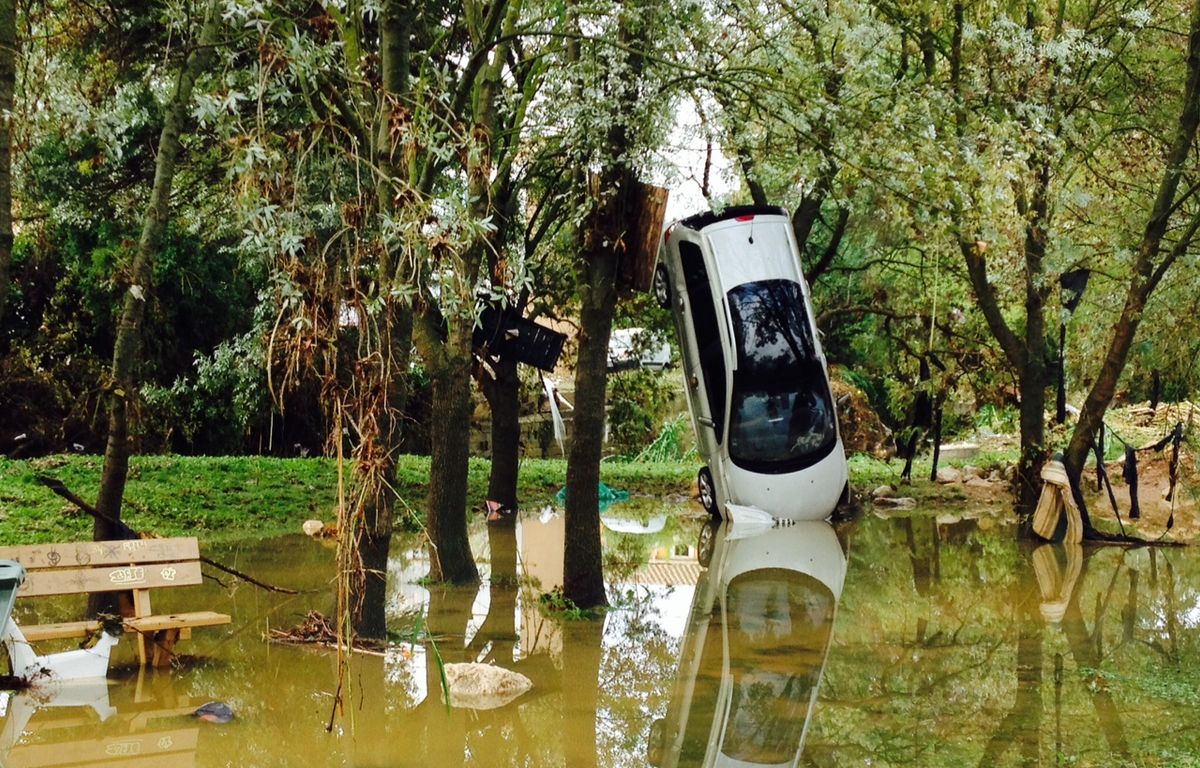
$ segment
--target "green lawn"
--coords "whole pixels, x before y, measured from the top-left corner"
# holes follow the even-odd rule
[[[284,459],[257,457],[191,457],[166,455],[133,457],[123,517],[134,529],[164,536],[197,534],[204,542],[255,538],[299,531],[302,521],[314,517],[331,523],[336,517],[337,469],[335,460],[322,458]],[[0,459],[0,543],[9,544],[90,539],[92,519],[36,482],[35,474],[52,475],[84,499],[95,499],[103,458],[71,455],[20,461]],[[604,463],[601,478],[610,486],[638,496],[685,496],[693,494],[697,462],[616,462]],[[565,482],[566,461],[529,459],[522,466],[519,494],[525,509],[535,509],[551,502]],[[429,468],[429,457],[403,456],[398,467],[397,490],[402,501],[397,525],[414,525],[423,518]],[[859,493],[868,493],[878,484],[897,481],[902,463],[855,456],[850,461],[852,487]],[[960,490],[918,480],[902,492],[916,497],[921,505],[954,504],[963,498]],[[486,494],[489,463],[484,459],[471,459],[467,494],[472,509],[480,509]],[[928,462],[918,462],[915,477],[928,476]]]
[[[336,515],[337,467],[333,459],[283,459],[259,457],[190,457],[169,455],[133,457],[122,518],[135,529],[166,536],[192,534],[211,542],[299,531],[301,522],[312,517],[332,522]],[[54,456],[26,461],[0,459],[0,543],[11,544],[72,540],[91,537],[91,517],[74,511],[71,505],[37,483],[35,474],[52,475],[84,499],[95,499],[103,460],[98,456]],[[603,477],[607,484],[639,494],[688,494],[697,466],[678,463],[629,464],[605,463]],[[522,466],[520,495],[526,508],[549,503],[566,480],[564,460],[527,460]],[[429,467],[429,457],[404,456],[399,463],[397,489],[403,502],[401,518],[423,517]],[[472,459],[467,487],[472,508],[480,508],[486,493],[489,463],[483,459]]]

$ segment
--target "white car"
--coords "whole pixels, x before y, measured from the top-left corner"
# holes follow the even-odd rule
[[[711,515],[722,516],[729,505],[758,508],[780,518],[813,520],[826,519],[849,494],[848,471],[828,379],[827,365],[816,329],[809,290],[802,273],[797,246],[787,211],[771,207],[734,207],[720,214],[706,213],[679,220],[666,228],[656,270],[654,292],[660,304],[673,310],[690,409],[701,455],[707,462],[698,475],[699,499]]]
[[[671,346],[660,334],[640,328],[613,329],[608,348],[608,370],[617,371],[644,368],[655,370],[664,370],[670,366],[671,358]]]

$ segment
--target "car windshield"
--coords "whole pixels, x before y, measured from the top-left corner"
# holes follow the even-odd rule
[[[835,417],[825,373],[809,326],[802,287],[798,282],[780,279],[748,283],[733,288],[728,294],[738,358],[730,410],[729,451],[734,463],[747,469],[766,472],[794,471],[817,462],[831,451],[836,441]]]

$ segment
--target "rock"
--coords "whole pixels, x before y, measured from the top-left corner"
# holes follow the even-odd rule
[[[972,477],[981,478],[984,476],[984,472],[981,468],[971,465],[964,465],[961,469],[964,479]]]
[[[976,443],[961,442],[963,443],[942,444],[939,449],[939,457],[943,460],[962,460],[972,458],[979,452],[979,447]]]
[[[978,488],[991,489],[992,485],[989,481],[980,477],[969,477],[965,482],[965,486],[973,488]]]
[[[507,705],[532,688],[532,682],[524,675],[495,665],[476,663],[453,663],[445,665],[444,669],[450,692],[451,705],[455,707],[480,710],[494,709]]]
[[[1004,481],[1004,477],[1000,470],[992,470],[989,474],[987,478],[988,482],[998,483]]]
[[[885,498],[891,498],[895,496],[896,492],[895,488],[885,484],[874,489],[871,494],[872,498],[877,500]]]
[[[957,468],[946,466],[948,467],[940,467],[937,472],[936,481],[941,484],[949,484],[960,483],[963,478],[962,474]]]

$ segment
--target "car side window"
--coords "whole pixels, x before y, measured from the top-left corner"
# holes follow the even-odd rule
[[[725,358],[720,336],[717,311],[713,298],[709,278],[700,247],[693,242],[681,241],[679,245],[680,258],[691,311],[700,364],[708,400],[709,412],[714,424],[717,442],[721,442],[725,421],[726,371]]]

